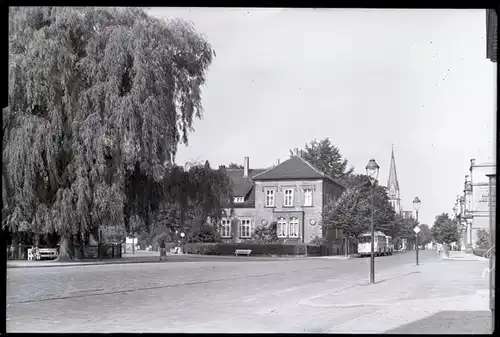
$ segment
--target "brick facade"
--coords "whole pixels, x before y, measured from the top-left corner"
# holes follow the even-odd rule
[[[340,253],[342,246],[342,232],[334,230],[323,234],[322,225],[322,214],[323,206],[328,202],[337,200],[343,191],[344,187],[329,178],[309,167],[307,162],[302,159],[298,160],[292,157],[290,160],[282,163],[286,168],[281,180],[280,165],[260,173],[252,177],[253,187],[245,197],[245,202],[248,198],[254,202],[253,209],[242,205],[234,204],[232,211],[228,209],[227,214],[231,212],[233,221],[230,238],[223,238],[228,242],[245,242],[246,238],[241,237],[241,230],[237,219],[250,221],[252,234],[257,227],[270,224],[284,218],[289,227],[292,220],[298,219],[298,237],[290,236],[290,230],[287,230],[287,237],[280,238],[287,241],[308,243],[316,237],[322,237],[326,234],[331,248]],[[266,206],[266,193],[269,189],[274,191],[274,204],[271,208]],[[285,190],[293,190],[292,206],[285,206]],[[305,206],[305,189],[312,192],[312,205]],[[234,170],[231,174],[234,183],[239,181]],[[294,172],[296,179],[290,174],[290,170]],[[270,176],[277,179],[263,179]],[[299,178],[302,174],[306,178]],[[234,190],[239,189],[237,185]]]

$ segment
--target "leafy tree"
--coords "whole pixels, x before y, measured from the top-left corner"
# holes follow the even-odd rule
[[[394,233],[393,238],[395,238],[395,241],[399,242],[403,239],[406,239],[410,246],[414,244],[415,240],[415,232],[412,230],[419,224],[416,220],[412,218],[406,218],[399,214],[396,214],[394,220]]]
[[[202,227],[206,225],[209,218],[211,223],[218,223],[221,218],[227,215],[225,211],[228,200],[232,200],[232,183],[223,169],[213,170],[207,160],[204,165],[191,166],[187,171],[182,167],[174,166],[163,182],[164,195],[159,210],[156,214],[156,221],[153,230],[155,240],[160,237],[165,236],[172,239],[182,232],[189,235],[195,232],[204,233]]]
[[[357,237],[368,229],[370,224],[368,221],[371,213],[371,206],[366,199],[362,197],[360,191],[350,188],[345,191],[336,202],[331,201],[324,206],[322,213],[323,222],[322,225],[323,229],[341,229],[347,237],[348,236]]]
[[[228,167],[230,169],[243,169],[244,167],[245,166],[232,162],[231,162]]]
[[[369,177],[362,175],[350,175],[349,179],[346,179],[347,184],[347,188],[336,202],[331,202],[325,205],[322,212],[323,218],[323,227],[327,229],[331,229],[335,228],[342,229],[345,237],[357,238],[361,234],[370,230],[372,217],[372,207],[373,209],[373,215],[374,229],[382,232],[393,237],[397,235],[398,229],[394,211],[389,203],[385,187],[370,183]],[[372,194],[373,196],[373,205],[372,202]]]
[[[433,227],[431,229],[432,238],[433,238],[435,242],[448,244],[459,241],[460,237],[459,231],[456,224],[454,220],[450,219],[448,213],[442,213],[436,217]]]
[[[420,224],[419,226],[421,230],[418,234],[419,245],[426,245],[432,242],[432,236],[431,229],[425,224]]]
[[[150,215],[159,205],[159,190],[154,183],[163,180],[166,165],[172,162],[180,142],[186,143],[195,118],[201,117],[202,111],[200,91],[214,53],[209,43],[195,32],[191,25],[181,20],[164,21],[149,16],[139,8],[43,7],[9,7],[9,82],[8,105],[3,111],[3,152],[2,182],[7,199],[4,203],[5,218],[4,225],[12,232],[20,231],[16,224],[25,223],[29,232],[56,232],[61,238],[60,258],[68,258],[72,237],[84,240],[89,232],[95,233],[100,226],[134,227],[128,218],[137,215],[149,226],[153,220]]]
[[[353,166],[347,170],[347,160],[343,158],[338,147],[333,145],[328,137],[318,141],[315,139],[304,145],[303,158],[310,162],[312,164],[319,170],[333,178],[340,178],[346,175],[351,174],[354,170]],[[290,151],[292,155],[294,153]]]

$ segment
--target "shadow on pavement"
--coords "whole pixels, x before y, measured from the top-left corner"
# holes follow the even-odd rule
[[[442,311],[424,319],[418,320],[413,322],[385,332],[388,334],[491,334],[492,320],[491,311]]]

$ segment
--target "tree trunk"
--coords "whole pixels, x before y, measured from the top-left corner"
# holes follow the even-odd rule
[[[70,236],[66,236],[62,235],[60,240],[59,255],[57,259],[58,260],[70,260],[73,258],[72,243]]]

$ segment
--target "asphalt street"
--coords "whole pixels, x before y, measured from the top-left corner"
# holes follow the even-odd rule
[[[369,305],[333,308],[329,306],[315,305],[315,300],[333,291],[367,283],[369,279],[369,258],[339,260],[319,258],[273,259],[231,259],[187,262],[81,266],[53,268],[8,268],[7,273],[7,332],[326,332],[333,326],[373,312]],[[414,251],[376,258],[376,280],[381,281],[410,274],[416,270]],[[421,264],[436,263],[441,260],[434,251],[421,251],[420,257]]]

